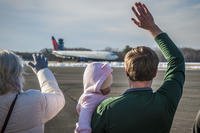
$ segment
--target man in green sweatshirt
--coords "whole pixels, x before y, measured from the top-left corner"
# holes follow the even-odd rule
[[[185,77],[185,68],[184,59],[180,51],[166,33],[163,32],[155,23],[153,18],[151,14],[145,5],[139,2],[140,3],[135,3],[135,7],[132,8],[134,15],[135,13],[136,18],[132,18],[133,21],[137,26],[150,32],[154,38],[160,48],[168,63],[167,68],[162,85],[160,87],[156,92],[153,92],[151,87],[153,79],[156,76],[158,64],[158,58],[156,54],[153,50],[148,47],[142,46],[134,48],[127,53],[124,60],[125,67],[125,71],[127,75],[129,82],[130,88],[123,94],[117,97],[110,98],[103,101],[97,108],[93,115],[91,124],[93,133],[169,133],[176,110],[182,94]]]

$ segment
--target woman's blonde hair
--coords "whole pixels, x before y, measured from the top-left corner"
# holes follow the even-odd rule
[[[12,91],[21,91],[23,87],[24,79],[22,73],[23,75],[23,62],[21,58],[12,52],[7,50],[4,50],[0,49],[0,95]]]

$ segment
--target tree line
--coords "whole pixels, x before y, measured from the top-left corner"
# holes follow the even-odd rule
[[[187,62],[200,62],[200,49],[196,50],[197,49],[187,48],[180,48],[180,50],[182,53],[184,57],[186,63]],[[125,55],[128,51],[132,49],[133,48],[128,45],[126,45],[124,49],[121,51],[116,51],[115,52],[119,57],[118,61],[119,59],[119,61],[123,61]],[[158,56],[160,62],[166,62],[166,61],[161,51],[159,50],[161,49],[154,49],[156,53]],[[111,49],[113,48],[107,48],[104,50],[113,51],[115,50],[113,50]]]
[[[190,48],[180,48],[181,51],[184,57],[186,63],[187,62],[200,62],[200,50],[198,50]],[[161,62],[165,62],[166,61],[162,54],[160,50],[156,50],[157,56],[158,54],[159,59]]]

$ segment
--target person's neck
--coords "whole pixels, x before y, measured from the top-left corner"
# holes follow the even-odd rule
[[[152,79],[151,81],[129,81],[129,87],[132,88],[151,88],[152,83]]]

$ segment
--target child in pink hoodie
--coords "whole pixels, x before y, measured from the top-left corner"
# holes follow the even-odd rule
[[[110,92],[110,88],[112,83],[112,71],[111,67],[107,64],[100,63],[94,62],[95,63],[90,63],[86,68],[84,72],[83,79],[84,91],[80,98],[79,99],[76,109],[79,115],[79,119],[76,125],[75,133],[91,133],[91,126],[90,126],[92,114],[95,109],[100,103],[102,101],[107,98],[107,94]]]

